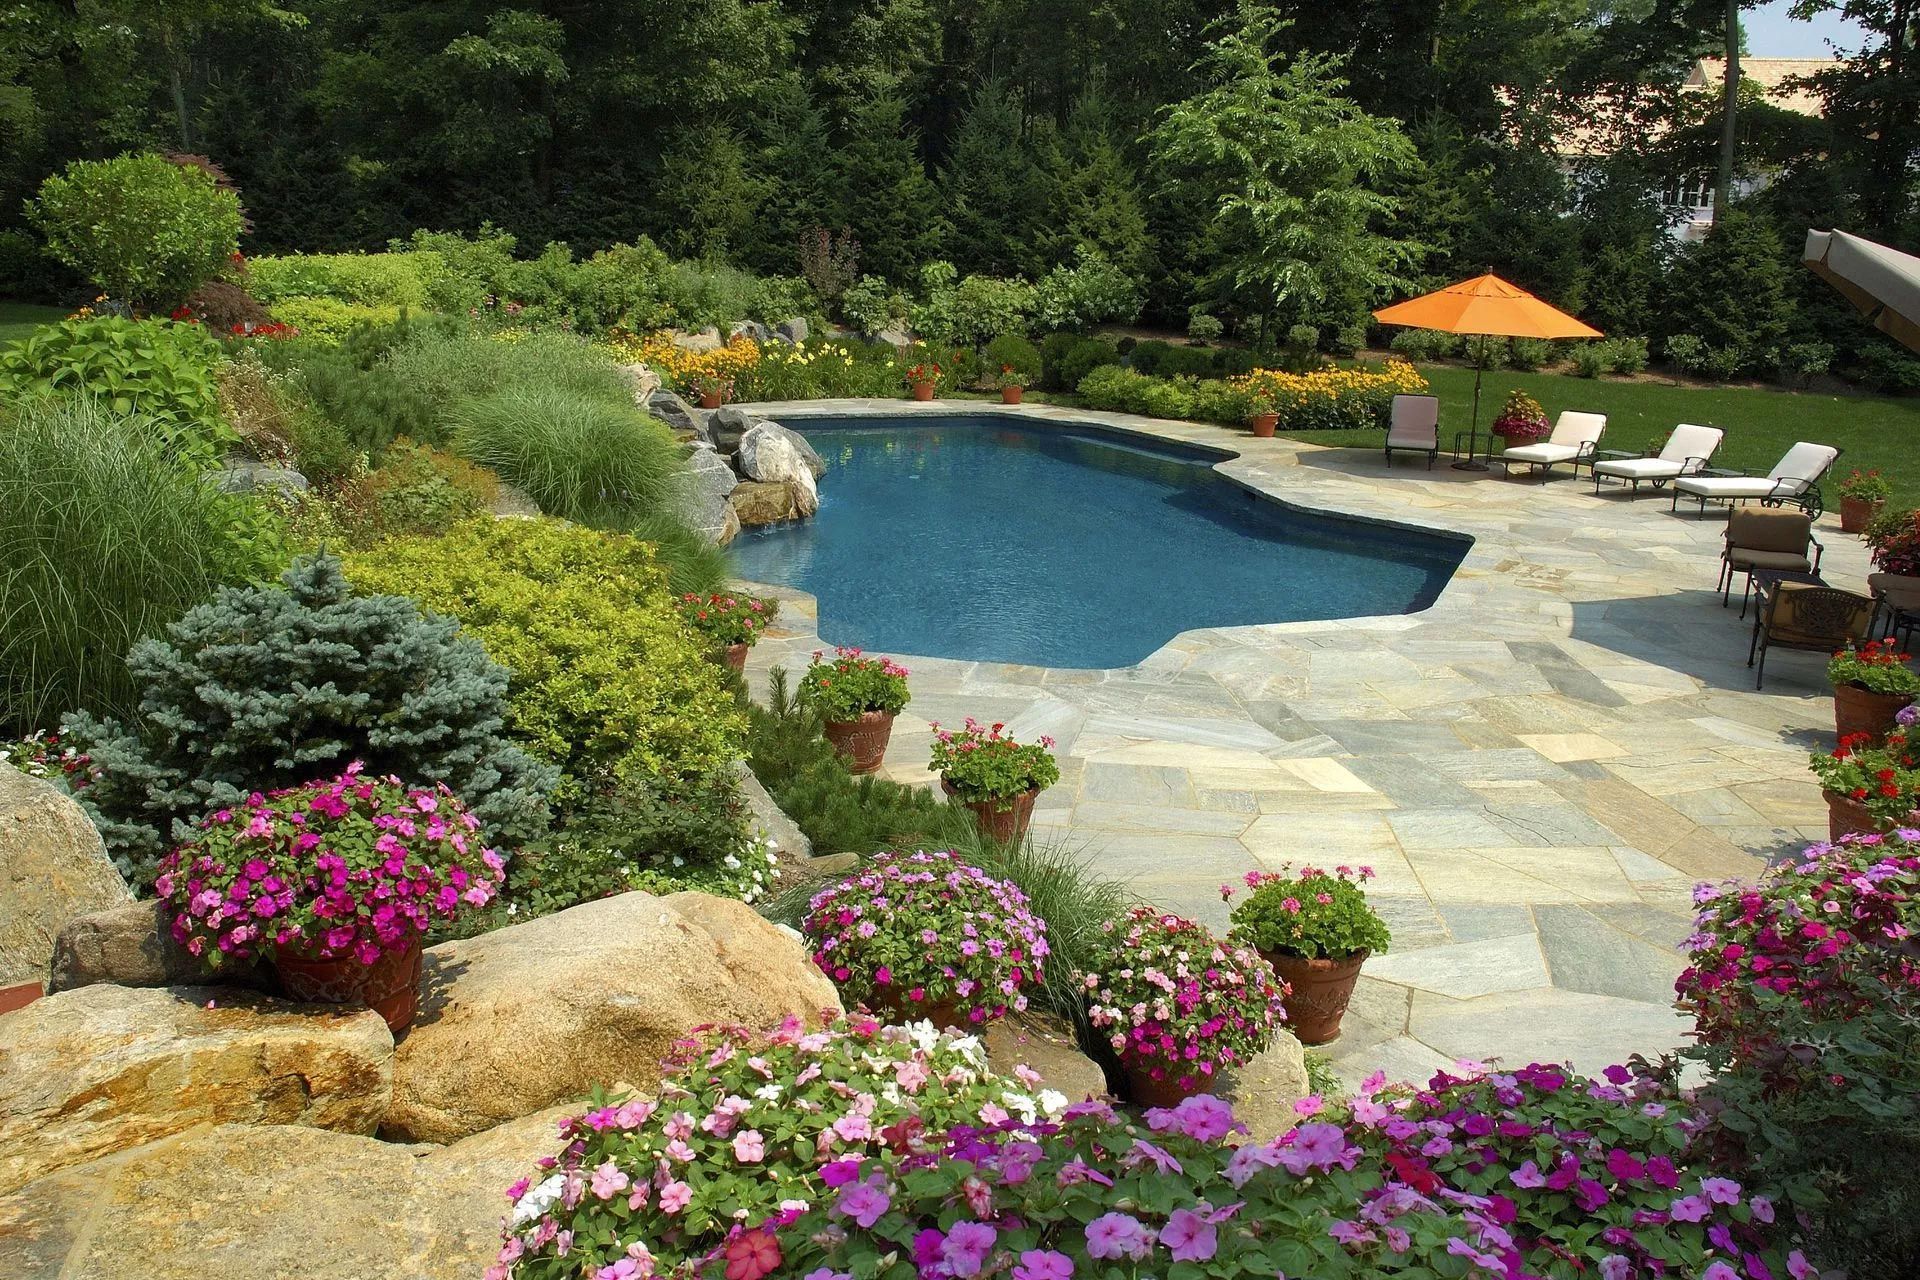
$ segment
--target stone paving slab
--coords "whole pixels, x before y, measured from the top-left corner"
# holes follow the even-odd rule
[[[1724,520],[1669,513],[1666,501],[1556,480],[1540,484],[1448,469],[1385,468],[1377,451],[1328,449],[1208,426],[1038,406],[846,401],[758,407],[766,415],[1008,413],[1029,424],[1088,424],[1215,452],[1218,474],[1270,501],[1388,526],[1438,530],[1474,539],[1458,572],[1429,609],[1410,615],[1187,631],[1134,668],[1106,671],[1048,669],[901,656],[914,673],[914,702],[896,735],[888,776],[925,785],[926,720],[1003,719],[1022,737],[1058,738],[1064,780],[1042,798],[1035,830],[1069,838],[1144,897],[1223,928],[1219,884],[1255,868],[1344,863],[1374,866],[1376,902],[1396,932],[1394,948],[1369,962],[1342,1037],[1326,1048],[1341,1075],[1422,1078],[1458,1057],[1568,1060],[1585,1069],[1678,1046],[1687,1026],[1669,1004],[1695,880],[1754,876],[1766,861],[1822,833],[1825,813],[1805,753],[1831,744],[1832,708],[1820,656],[1784,652],[1771,661],[1766,692],[1755,692],[1745,658],[1750,626],[1713,591]],[[775,588],[784,603],[777,631],[753,651],[750,673],[759,688],[775,664],[798,671],[820,643],[812,597]],[[1860,591],[1869,567],[1863,547],[1826,519],[1821,526],[1827,580]]]

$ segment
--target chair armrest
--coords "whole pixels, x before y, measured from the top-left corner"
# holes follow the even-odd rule
[[[1812,563],[1814,573],[1818,575],[1824,550],[1823,544],[1815,537],[1809,536],[1809,543],[1813,550]]]
[[[1583,441],[1576,448],[1575,460],[1590,458],[1595,455],[1597,447],[1597,441]]]
[[[1705,470],[1708,459],[1703,457],[1698,458],[1690,457],[1682,461],[1680,475],[1695,475]]]
[[[1775,479],[1773,492],[1769,497],[1793,497],[1805,492],[1812,487],[1815,481],[1798,477],[1782,476]],[[1796,483],[1801,488],[1790,490],[1783,490],[1783,486]]]

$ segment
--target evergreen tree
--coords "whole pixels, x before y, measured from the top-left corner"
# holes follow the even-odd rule
[[[1665,336],[1688,334],[1702,339],[1711,355],[1707,368],[1717,374],[1766,371],[1773,363],[1793,321],[1785,255],[1780,241],[1770,225],[1750,213],[1736,209],[1723,214],[1705,239],[1682,250],[1668,279]]]
[[[898,97],[872,99],[855,114],[849,134],[834,157],[844,201],[845,221],[861,244],[864,270],[901,284],[915,278],[922,263],[935,259],[945,231],[939,194],[920,163],[917,134],[905,125],[905,105]]]
[[[795,77],[779,84],[759,131],[757,175],[763,196],[758,217],[747,231],[740,248],[744,260],[755,269],[769,273],[793,274],[800,237],[814,227],[837,227],[845,221],[826,116]]]
[[[1145,279],[1154,266],[1154,247],[1135,170],[1113,137],[1110,108],[1102,97],[1090,91],[1077,102],[1065,132],[1054,179],[1054,224],[1063,229],[1062,238],[1068,248],[1089,247],[1136,279]]]
[[[942,184],[953,225],[953,257],[962,270],[993,275],[1037,274],[1047,266],[1041,223],[1046,213],[1048,179],[1029,151],[1018,106],[1003,85],[991,81],[978,88],[954,140]]]

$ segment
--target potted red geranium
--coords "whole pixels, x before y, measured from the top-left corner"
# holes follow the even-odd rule
[[[1004,724],[983,726],[969,716],[962,731],[955,733],[935,724],[930,767],[941,776],[941,786],[951,801],[971,810],[980,829],[994,839],[1010,842],[1019,840],[1027,830],[1037,795],[1059,779],[1059,768],[1050,750],[1055,740],[1042,735],[1036,743],[1022,744],[1004,733]]]
[[[1865,735],[1873,742],[1881,742],[1896,726],[1896,715],[1920,696],[1920,676],[1910,667],[1911,656],[1898,650],[1891,640],[1869,641],[1857,649],[1851,644],[1834,654],[1827,670],[1833,686],[1837,737]]]
[[[1018,405],[1022,403],[1024,391],[1031,380],[1029,376],[1019,371],[1011,363],[1003,363],[995,380],[995,384],[1001,393],[1002,403],[1008,405]]]
[[[866,657],[859,649],[841,647],[832,661],[823,661],[824,653],[817,651],[800,685],[799,698],[822,715],[824,735],[855,775],[875,773],[882,764],[895,718],[910,700],[906,678],[910,672],[887,657]]]
[[[1843,736],[1832,753],[1813,753],[1809,765],[1820,782],[1829,811],[1829,838],[1836,841],[1844,834],[1871,834],[1889,830],[1909,822],[1909,817],[1920,805],[1920,767],[1916,767],[1915,749],[1909,742],[1910,725],[1920,716],[1920,708],[1909,707],[1897,713],[1895,730],[1877,744],[1868,733]]]
[[[914,364],[908,370],[904,378],[911,390],[912,398],[917,401],[929,401],[933,398],[938,381],[942,374],[941,366],[935,362],[928,361]]]
[[[393,777],[367,777],[356,763],[338,778],[262,795],[207,815],[196,835],[164,856],[154,888],[171,909],[173,939],[213,967],[263,954],[271,959],[289,996],[303,1001],[363,1004],[381,1014],[396,1034],[410,1025],[418,1006],[422,940],[432,923],[452,920],[464,906],[486,906],[504,878],[504,859],[483,845],[477,820],[445,785],[410,787]]]
[[[725,664],[735,672],[743,672],[748,651],[758,640],[775,615],[776,603],[745,595],[726,593],[690,594],[680,597],[677,608],[684,623],[721,655]]]
[[[1366,901],[1363,882],[1373,876],[1372,868],[1337,866],[1331,873],[1307,866],[1297,876],[1249,871],[1244,882],[1252,892],[1232,910],[1233,939],[1253,947],[1291,989],[1285,1001],[1290,1025],[1303,1044],[1321,1044],[1336,1038],[1362,966],[1370,954],[1385,951],[1391,938],[1388,927]],[[1234,887],[1222,886],[1222,900],[1232,900]]]

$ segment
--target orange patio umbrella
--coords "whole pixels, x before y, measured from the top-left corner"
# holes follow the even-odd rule
[[[1489,273],[1374,312],[1372,317],[1381,324],[1438,330],[1462,335],[1515,337],[1541,339],[1598,338],[1602,333],[1506,281]],[[1472,426],[1467,460],[1453,464],[1459,469],[1486,470],[1486,463],[1476,461],[1478,410],[1483,370],[1476,370]]]

